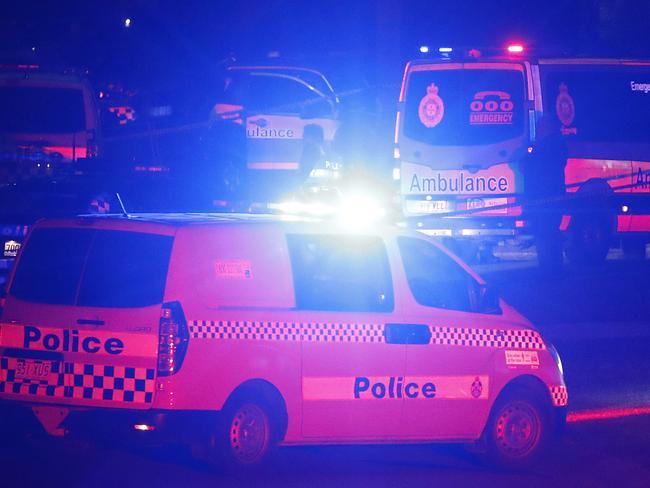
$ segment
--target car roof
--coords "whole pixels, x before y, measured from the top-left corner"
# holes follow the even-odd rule
[[[68,218],[59,218],[43,219],[39,221],[39,225],[50,227],[85,226],[100,227],[104,224],[112,228],[116,226],[123,228],[141,225],[151,228],[173,228],[208,225],[235,225],[264,224],[319,229],[331,229],[340,228],[336,220],[319,219],[285,214],[260,213],[130,213],[128,214],[86,214]],[[383,223],[367,227],[368,233],[373,234],[391,229],[396,230],[394,226]]]

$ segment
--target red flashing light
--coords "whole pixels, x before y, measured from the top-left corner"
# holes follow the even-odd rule
[[[523,45],[517,44],[512,44],[507,47],[507,51],[512,54],[518,54],[523,53],[524,49]]]
[[[468,56],[472,58],[479,58],[481,57],[481,53],[480,50],[476,49],[472,49],[468,51]]]

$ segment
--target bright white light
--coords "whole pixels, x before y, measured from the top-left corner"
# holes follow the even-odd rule
[[[444,54],[452,53],[453,52],[453,48],[449,47],[440,47],[438,50],[439,53]]]
[[[392,171],[392,176],[393,180],[398,181],[401,179],[401,170],[399,167],[395,167]]]
[[[146,431],[151,431],[155,430],[155,427],[151,425],[145,424],[136,424],[132,427],[136,430],[145,432]]]
[[[429,47],[425,45],[421,46],[420,45],[419,52],[423,54],[429,53]]]
[[[124,21],[124,26],[125,28],[129,28],[131,26],[131,22],[132,22],[131,18],[126,18]]]
[[[525,50],[524,49],[522,45],[510,45],[507,47],[507,51],[510,53],[521,53]]]
[[[339,221],[344,224],[350,226],[355,226],[366,225],[381,219],[386,216],[386,210],[375,198],[369,195],[359,194],[347,197],[343,199],[339,215]]]
[[[335,212],[335,209],[331,206],[324,203],[316,202],[302,202],[295,200],[269,204],[270,209],[279,211],[286,214],[295,215],[302,215],[320,217],[331,215]]]

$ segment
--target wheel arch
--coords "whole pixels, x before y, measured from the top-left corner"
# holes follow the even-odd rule
[[[278,388],[273,384],[267,380],[260,378],[255,378],[247,380],[240,384],[233,390],[224,403],[224,410],[228,408],[237,402],[246,399],[254,400],[260,402],[270,410],[274,441],[278,442],[284,439],[288,426],[288,414],[286,400]]]
[[[551,393],[545,382],[540,378],[532,374],[522,374],[510,380],[504,385],[496,396],[490,410],[492,410],[500,398],[511,393],[511,392],[519,390],[525,390],[538,396],[539,398],[544,400],[546,407],[552,408],[552,400]]]

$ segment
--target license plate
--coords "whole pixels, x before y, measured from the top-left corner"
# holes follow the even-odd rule
[[[53,368],[53,362],[44,360],[18,359],[16,364],[15,377],[19,380],[48,380]]]
[[[412,214],[431,214],[448,212],[452,210],[452,203],[448,200],[407,200],[407,211]]]

